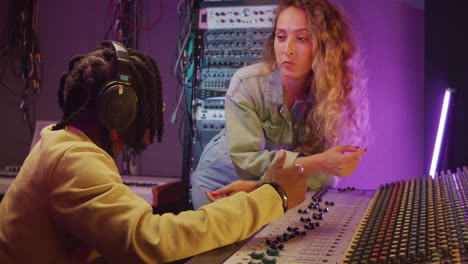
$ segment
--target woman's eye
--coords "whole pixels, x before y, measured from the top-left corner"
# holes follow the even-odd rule
[[[276,35],[276,38],[281,41],[282,40],[286,39],[285,38],[285,36],[281,35]]]

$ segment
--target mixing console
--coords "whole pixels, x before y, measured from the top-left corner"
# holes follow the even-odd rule
[[[284,217],[267,226],[225,262],[233,264],[246,263],[250,264],[259,263],[350,263],[354,264],[367,263],[468,263],[468,171],[466,167],[455,172],[448,171],[441,173],[434,178],[424,177],[382,185],[375,191],[354,190],[354,188],[338,189],[322,189],[314,193],[310,193],[305,201],[293,210],[289,210]]]
[[[313,194],[309,194],[305,202],[294,209],[289,210],[283,218],[267,226],[253,238],[240,250],[231,257],[226,263],[236,264],[241,263],[320,263],[324,262],[335,263],[344,258],[348,243],[352,240],[354,232],[360,225],[361,219],[365,216],[367,207],[376,191],[350,190],[323,189]]]

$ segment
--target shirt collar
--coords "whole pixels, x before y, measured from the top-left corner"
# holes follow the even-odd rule
[[[275,68],[270,75],[269,81],[266,90],[266,100],[273,103],[281,104],[285,105],[286,103],[284,96],[283,86],[282,85],[280,76],[280,72],[278,68]],[[310,107],[312,105],[313,101],[309,93],[306,98],[304,100],[300,100],[296,101],[294,107],[293,105],[293,109],[295,108],[297,104],[305,104],[305,105]]]
[[[270,76],[268,84],[266,91],[266,99],[271,102],[274,103],[281,104],[285,104],[284,95],[283,89],[280,77],[280,72],[278,68],[275,68],[270,75]]]

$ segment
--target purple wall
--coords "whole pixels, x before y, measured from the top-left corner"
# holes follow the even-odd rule
[[[423,141],[424,133],[423,129],[424,91],[424,10],[416,5],[400,1],[378,0],[369,1],[365,0],[340,0],[341,5],[348,14],[356,31],[365,61],[365,66],[368,71],[369,79],[368,86],[371,117],[371,124],[373,131],[373,141],[367,146],[368,152],[362,157],[360,166],[355,174],[341,180],[339,187],[355,186],[361,188],[376,188],[380,184],[423,175]]]
[[[368,152],[363,157],[358,172],[341,181],[340,187],[354,186],[361,188],[376,188],[379,184],[423,175],[423,163],[424,57],[424,9],[409,1],[375,0],[336,0],[348,13],[358,38],[369,74],[369,93],[373,142],[367,146]],[[105,32],[104,24],[108,1],[62,1],[42,0],[40,4],[39,26],[40,30],[40,43],[45,65],[43,88],[37,100],[36,115],[38,119],[60,119],[60,112],[56,102],[56,93],[60,75],[64,71],[71,56],[79,52],[87,52],[103,39]],[[169,124],[169,120],[176,104],[176,81],[171,74],[171,67],[177,39],[177,17],[176,6],[179,1],[163,0],[163,8],[161,20],[153,27],[141,33],[141,50],[150,54],[157,60],[162,74],[166,105],[166,129],[163,143],[151,146],[141,157],[143,174],[176,177],[181,177],[182,147],[179,141],[179,126],[181,114],[176,125]],[[8,129],[2,130],[0,140],[0,167],[11,164],[21,164],[28,151],[30,141],[25,123],[21,119],[17,103],[4,89],[0,89],[0,100],[1,120],[7,122]],[[1,1],[0,6],[0,28],[6,23],[5,9],[6,1]],[[151,9],[156,9],[155,2],[149,1]],[[150,18],[154,17],[156,10],[150,10]]]

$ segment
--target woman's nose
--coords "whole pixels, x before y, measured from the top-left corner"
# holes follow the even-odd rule
[[[288,39],[285,47],[285,51],[288,56],[294,56],[295,54],[295,45],[294,40],[290,39]]]

